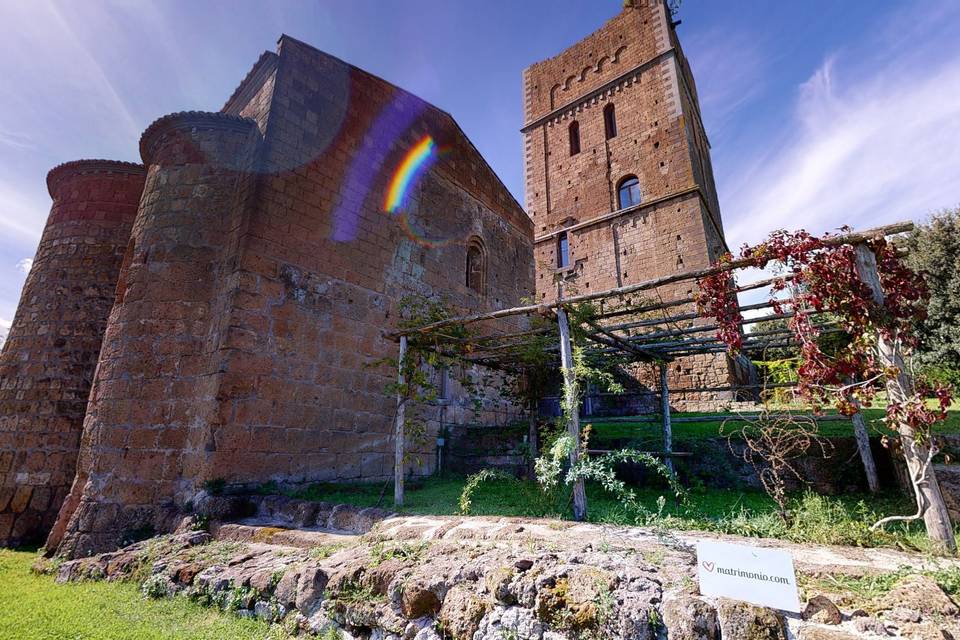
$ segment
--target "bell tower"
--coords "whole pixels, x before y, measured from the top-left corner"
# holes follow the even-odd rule
[[[710,158],[710,145],[702,122],[697,92],[691,69],[681,47],[668,0],[627,0],[619,13],[598,30],[552,58],[531,65],[523,72],[525,206],[535,225],[536,300],[547,302],[556,299],[562,290],[568,295],[593,293],[708,266],[727,250]],[[708,355],[684,358],[671,365],[671,387],[727,387],[735,377],[725,356]],[[663,286],[650,294],[666,300],[693,295],[690,283]],[[730,399],[729,393],[709,397],[713,401]]]
[[[558,280],[581,293],[600,291],[676,272],[708,266],[726,247],[710,159],[709,142],[702,123],[694,80],[678,38],[670,9],[664,0],[626,1],[623,10],[600,29],[554,57],[532,65],[524,71],[524,137],[526,209],[536,224],[537,300],[550,300],[556,296]]]

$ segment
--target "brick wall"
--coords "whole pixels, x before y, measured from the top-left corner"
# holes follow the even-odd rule
[[[113,302],[117,277],[143,186],[144,168],[136,164],[96,160],[83,160],[59,166],[51,171],[47,181],[53,204],[0,359],[0,546],[42,540],[73,482],[84,414],[108,314]]]
[[[526,125],[524,135],[526,204],[535,224],[536,299],[550,301],[563,294],[597,292],[708,266],[726,249],[709,158],[709,144],[701,123],[695,86],[669,14],[663,2],[643,2],[626,8],[598,31],[549,60],[532,65],[524,71]],[[671,366],[670,384],[679,387],[725,385],[732,381],[732,371],[724,356],[687,357]],[[618,197],[618,187],[626,176],[637,176],[642,196],[641,205],[623,209]],[[693,294],[691,283],[679,283],[645,293],[650,303]],[[559,267],[558,238],[564,232],[569,246],[569,265]],[[608,137],[603,112],[613,105],[617,134]],[[698,402],[688,397],[678,399],[678,408],[695,408]],[[571,125],[578,129],[579,153],[571,148]],[[728,399],[729,394],[702,396],[704,403]],[[693,309],[675,306],[671,313],[682,313]]]

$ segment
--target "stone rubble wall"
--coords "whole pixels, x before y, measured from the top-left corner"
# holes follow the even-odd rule
[[[947,638],[960,632],[959,608],[932,580],[918,575],[905,578],[875,605],[873,616],[860,609],[839,608],[825,595],[812,596],[799,616],[735,601],[703,597],[697,593],[695,558],[687,541],[629,529],[521,519],[397,518],[385,521],[364,537],[338,544],[280,546],[262,541],[276,539],[274,532],[238,541],[194,530],[144,541],[114,552],[48,566],[60,582],[83,580],[138,580],[146,597],[182,596],[241,615],[281,623],[291,633],[355,640],[574,640],[612,639],[731,640],[771,639],[834,640],[894,635],[911,638]],[[823,570],[831,552],[824,548],[814,566]],[[912,563],[907,554],[899,554],[898,561]],[[850,562],[838,548],[837,560]]]

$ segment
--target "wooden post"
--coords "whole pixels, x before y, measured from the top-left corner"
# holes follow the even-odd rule
[[[539,454],[538,449],[538,431],[537,427],[538,409],[536,402],[532,402],[529,412],[528,437],[528,443],[530,460],[528,466],[527,472],[530,480],[535,480],[535,461]]]
[[[926,442],[918,442],[914,428],[906,422],[900,422],[897,426],[905,459],[927,530],[928,537],[941,547],[941,551],[953,554],[957,549],[951,522],[930,459],[930,448]],[[890,340],[878,335],[878,354],[881,365],[896,369],[897,375],[886,383],[888,402],[903,402],[914,395],[914,382],[903,361],[897,336],[893,335]],[[877,270],[876,256],[866,244],[857,244],[856,249],[856,264],[859,276],[870,287],[876,304],[883,305],[885,298]]]
[[[878,475],[873,455],[870,447],[869,436],[859,402],[852,396],[848,396],[848,400],[857,408],[857,412],[851,418],[856,442],[859,454],[863,464],[868,483],[868,488],[871,493],[878,493],[880,489]]]
[[[666,363],[660,363],[659,368],[660,380],[662,421],[664,449],[664,463],[672,475],[675,473],[671,456],[672,450],[672,433],[671,414],[669,400],[668,371],[668,367]]]
[[[562,307],[557,307],[557,315],[560,337],[561,360],[566,404],[568,408],[569,418],[567,427],[568,435],[573,439],[573,446],[570,453],[569,460],[571,467],[578,463],[580,448],[579,401],[576,384],[569,325],[566,313]],[[574,518],[579,521],[586,519],[586,499],[583,479],[579,479],[575,483],[573,489],[573,496]]]
[[[401,391],[405,382],[404,369],[404,363],[407,351],[407,336],[401,335],[400,340],[398,367],[399,371],[398,382],[400,389],[397,394],[396,420],[394,437],[395,441],[395,483],[394,502],[397,507],[403,506],[404,500],[404,449],[405,399]]]

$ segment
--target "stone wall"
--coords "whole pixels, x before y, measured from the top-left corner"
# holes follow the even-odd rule
[[[190,498],[196,482],[202,482],[210,450],[215,446],[222,343],[229,338],[229,307],[236,278],[232,271],[237,249],[237,231],[243,226],[244,178],[249,174],[259,134],[252,120],[216,114],[190,112],[163,117],[145,131],[140,148],[148,172],[142,200],[118,280],[116,302],[110,315],[86,417],[76,480],[47,544],[52,548],[61,542],[65,553],[86,553],[111,546],[130,530],[147,527],[163,530],[166,511]]]
[[[386,391],[395,380],[397,344],[384,336],[403,316],[405,296],[442,297],[455,312],[464,313],[516,305],[533,291],[532,225],[450,116],[395,86],[286,36],[275,53],[262,56],[221,113],[184,112],[159,119],[143,134],[140,151],[149,172],[121,273],[86,417],[77,479],[46,544],[70,556],[112,548],[131,535],[147,530],[166,531],[210,481],[245,487],[271,481],[290,483],[335,480],[378,480],[393,476],[393,398]],[[471,419],[457,386],[442,407],[426,407],[427,433],[411,443],[411,474],[433,471],[439,423]],[[401,209],[386,211],[385,194],[405,155],[427,135],[434,139],[438,153],[411,183]],[[467,286],[467,245],[480,247],[483,263],[480,282]],[[507,320],[485,328],[519,328],[519,320]]]
[[[0,546],[42,540],[73,482],[84,413],[107,319],[114,300],[117,278],[144,183],[144,169],[141,165],[101,160],[82,160],[57,166],[46,179],[53,204],[0,359]]]

